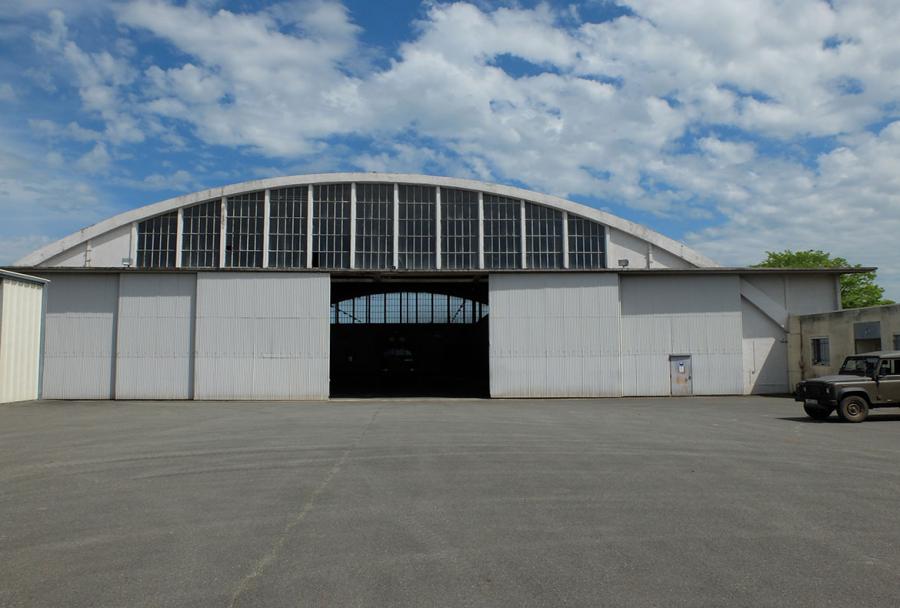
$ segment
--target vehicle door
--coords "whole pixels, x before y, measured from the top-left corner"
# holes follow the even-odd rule
[[[879,375],[879,384],[878,397],[880,402],[887,402],[900,403],[900,359],[883,359],[881,365]]]

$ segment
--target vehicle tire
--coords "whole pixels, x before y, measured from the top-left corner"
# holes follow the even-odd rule
[[[848,422],[862,422],[867,418],[869,409],[868,403],[866,399],[858,395],[852,395],[842,399],[838,407],[838,413],[842,419]]]
[[[817,420],[824,420],[828,418],[834,409],[832,408],[814,403],[806,403],[802,406],[805,412],[810,418]]]

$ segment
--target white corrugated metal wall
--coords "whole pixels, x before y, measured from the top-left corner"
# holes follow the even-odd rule
[[[43,397],[49,399],[112,399],[115,357],[116,324],[119,276],[115,274],[79,275],[54,274],[48,287],[44,355]]]
[[[738,275],[699,276],[670,276],[621,276],[621,310],[622,380],[623,394],[627,396],[669,395],[671,389],[669,355],[692,355],[693,393],[699,395],[742,394],[744,387],[740,287]]]
[[[527,274],[491,274],[489,283],[490,371],[491,395],[495,397],[572,397],[615,396],[620,394],[618,278],[616,274],[586,273],[531,273]]]
[[[14,280],[9,278],[1,278],[0,283],[0,403],[37,399],[39,387],[41,324],[43,289],[42,284]]]
[[[196,317],[195,399],[325,399],[329,395],[330,276],[326,274],[304,273],[198,273]]]
[[[192,397],[193,364],[194,308],[196,289],[196,274],[122,274],[120,280],[118,314],[116,380],[116,399],[188,399]]]

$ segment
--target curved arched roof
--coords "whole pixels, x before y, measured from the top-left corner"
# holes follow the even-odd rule
[[[554,196],[515,187],[474,180],[416,174],[388,173],[373,173],[329,173],[278,177],[249,181],[196,192],[172,198],[121,213],[49,244],[17,261],[16,266],[33,267],[90,240],[130,224],[174,210],[225,196],[231,196],[254,191],[292,186],[355,182],[360,183],[395,183],[434,186],[479,191],[505,197],[520,199],[558,209],[597,222],[635,237],[675,256],[696,267],[717,267],[715,262],[681,243],[646,227],[597,209]]]

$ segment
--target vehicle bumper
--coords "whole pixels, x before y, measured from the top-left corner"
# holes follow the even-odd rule
[[[802,388],[798,388],[794,394],[794,400],[802,403],[813,402],[823,406],[833,407],[837,407],[837,399],[829,395],[826,395],[815,397],[807,395],[805,390]]]

